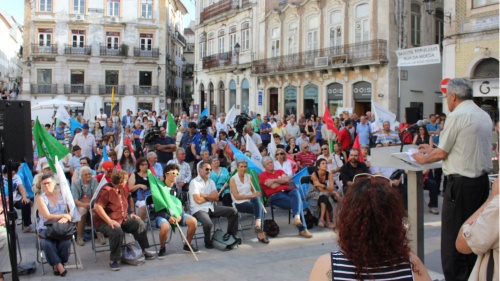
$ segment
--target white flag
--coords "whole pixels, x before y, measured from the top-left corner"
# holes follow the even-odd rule
[[[72,222],[80,221],[81,217],[78,211],[77,211],[73,196],[72,195],[69,185],[62,167],[59,161],[58,156],[55,156],[55,161],[56,175],[59,181],[59,183],[61,194],[63,198],[64,203],[68,206],[70,213],[69,213],[72,218]]]
[[[262,157],[259,151],[259,150],[254,142],[248,135],[245,136],[246,140],[246,151],[249,151],[251,154],[251,159],[254,163],[256,165],[261,169],[264,171],[265,170],[261,162],[262,161]]]
[[[108,184],[108,182],[105,177],[104,174],[103,176],[91,200],[95,200],[101,189],[107,182]]]
[[[390,122],[391,128],[393,128],[395,120],[396,120],[396,115],[391,112],[385,108],[377,104],[372,100],[371,104],[372,106],[372,110],[374,114],[376,119],[377,125],[379,128],[383,128],[383,122],[388,121]]]
[[[277,160],[275,158],[275,155],[277,148],[276,144],[274,140],[273,134],[271,134],[271,140],[269,144],[268,145],[267,149],[269,154],[273,160]]]
[[[57,118],[59,119],[66,124],[70,125],[70,118],[71,118],[69,114],[65,108],[64,106],[59,106],[55,116],[56,120]]]
[[[228,123],[231,127],[233,127],[233,124],[234,120],[238,114],[237,110],[236,109],[234,104],[228,113],[227,113],[224,124],[224,128],[227,128]]]
[[[123,137],[124,133],[122,132],[119,137],[119,140],[116,146],[115,145],[115,150],[117,153],[117,159],[121,159],[123,153],[124,147],[124,141]]]

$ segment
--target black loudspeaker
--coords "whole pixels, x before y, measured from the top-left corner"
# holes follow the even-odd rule
[[[9,160],[15,163],[29,162],[33,161],[32,137],[31,124],[31,109],[30,102],[21,100],[16,101],[0,100],[0,145],[2,145],[0,152],[1,160],[8,161],[2,164],[6,164]]]
[[[406,109],[405,107],[406,120],[407,124],[414,124],[423,119],[423,114],[420,109],[421,108],[413,107],[407,107]]]

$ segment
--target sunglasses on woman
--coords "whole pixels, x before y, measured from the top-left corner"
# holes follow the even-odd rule
[[[374,178],[382,178],[388,181],[389,184],[392,185],[392,180],[382,175],[374,175],[367,173],[361,173],[354,176],[353,180],[354,184],[358,179]]]

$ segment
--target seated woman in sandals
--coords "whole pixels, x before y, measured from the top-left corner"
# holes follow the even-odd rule
[[[231,195],[234,205],[238,212],[255,214],[255,230],[258,239],[261,243],[268,244],[269,242],[263,230],[264,207],[261,201],[261,193],[256,191],[251,182],[251,176],[246,173],[248,165],[247,161],[244,159],[237,159],[237,172],[230,180],[230,187]]]

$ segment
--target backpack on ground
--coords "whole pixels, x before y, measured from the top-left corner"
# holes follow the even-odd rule
[[[233,234],[229,233],[224,233],[221,229],[217,229],[213,235],[212,239],[212,243],[214,247],[214,248],[218,249],[222,251],[226,251],[236,249],[241,243],[241,239],[235,237]]]
[[[138,242],[136,241],[132,241],[122,246],[122,259],[121,257],[122,262],[131,265],[141,265],[145,263],[145,258],[142,252],[142,250]]]
[[[266,234],[270,237],[277,237],[279,233],[280,230],[278,224],[272,219],[266,219],[264,222],[264,230]]]

